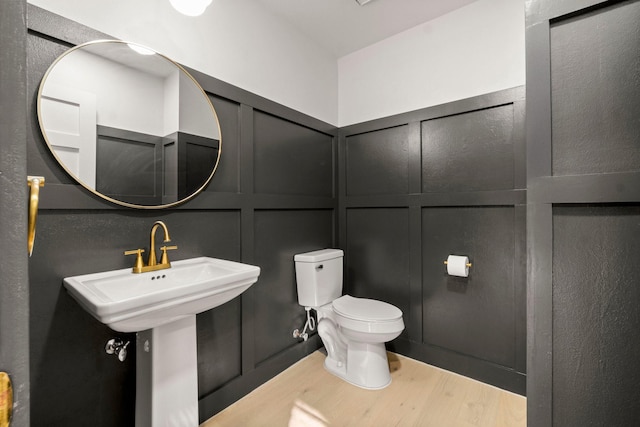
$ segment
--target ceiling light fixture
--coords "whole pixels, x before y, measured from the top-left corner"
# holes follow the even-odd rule
[[[169,0],[172,6],[179,12],[185,15],[190,16],[197,16],[201,15],[212,2],[212,0]]]
[[[363,6],[371,1],[372,0],[354,0],[361,6]]]

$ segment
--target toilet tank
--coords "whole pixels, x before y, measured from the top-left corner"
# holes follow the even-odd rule
[[[343,251],[339,249],[325,249],[294,255],[298,296],[298,300],[299,304],[305,307],[318,307],[329,303],[342,295],[343,273]]]

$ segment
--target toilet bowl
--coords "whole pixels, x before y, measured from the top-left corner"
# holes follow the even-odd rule
[[[397,307],[380,301],[344,295],[317,310],[318,314],[318,332],[327,350],[327,356],[324,367],[330,372],[353,384],[366,389],[380,389],[389,385],[391,381],[386,351],[385,343],[396,338],[404,329],[402,313]],[[342,345],[327,345],[328,342],[342,342]]]
[[[327,352],[327,357],[324,364],[328,371],[350,383],[365,389],[380,389],[389,385],[391,381],[386,351],[385,343],[394,339],[404,330],[402,311],[393,305],[377,300],[342,295],[342,267],[343,251],[335,249],[324,249],[294,256],[299,303],[306,308],[316,310],[318,319],[318,332]]]
[[[348,337],[360,342],[373,343],[390,341],[394,339],[403,331],[404,327],[402,316],[402,311],[390,304],[376,300],[360,298],[356,298],[349,295],[345,295],[332,302],[332,308],[335,314],[336,320],[343,334]]]

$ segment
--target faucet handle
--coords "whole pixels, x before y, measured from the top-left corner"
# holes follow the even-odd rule
[[[134,273],[141,273],[142,271],[143,265],[142,254],[144,251],[144,249],[135,249],[133,250],[129,250],[124,252],[124,255],[137,255],[133,270]]]
[[[161,264],[169,264],[167,253],[168,250],[173,250],[178,249],[178,246],[174,246],[176,245],[172,246],[164,246],[160,247],[161,252],[162,250]]]

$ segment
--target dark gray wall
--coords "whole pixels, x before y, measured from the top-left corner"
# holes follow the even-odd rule
[[[129,203],[144,205],[154,205],[163,204],[163,141],[162,137],[98,125],[97,127],[95,187],[98,192],[114,199]]]
[[[336,217],[332,172],[305,156],[301,169],[315,172],[303,186],[289,151],[312,145],[333,168],[334,128],[195,72],[212,97],[223,124],[223,163],[207,191],[182,208],[159,212],[120,210],[83,192],[54,164],[44,145],[35,121],[35,90],[40,78],[53,59],[71,45],[104,36],[29,6],[31,32],[27,57],[30,126],[26,145],[29,173],[47,175],[34,258],[29,262],[31,309],[25,309],[25,256],[10,254],[2,260],[2,277],[18,285],[2,290],[2,312],[24,317],[7,326],[3,316],[0,332],[18,346],[7,355],[3,345],[1,362],[13,364],[24,385],[30,369],[18,360],[30,331],[33,425],[125,425],[131,421],[134,354],[123,365],[102,355],[102,345],[113,333],[90,318],[61,289],[62,276],[129,266],[118,252],[146,243],[148,226],[158,217],[168,222],[181,249],[175,259],[203,254],[264,264],[260,283],[244,296],[198,317],[201,418],[207,417],[318,346],[318,341],[296,346],[278,334],[264,339],[253,329],[273,320],[286,336],[303,321],[295,306],[293,267],[287,259],[295,252],[336,243],[317,230],[339,229],[339,245],[345,248],[348,292],[390,301],[405,311],[406,332],[390,346],[410,356],[521,392],[524,386],[524,223],[528,249],[527,388],[529,425],[631,425],[640,418],[635,389],[639,375],[633,355],[638,353],[637,263],[640,192],[638,101],[638,1],[534,0],[527,3],[527,180],[521,130],[524,115],[522,90],[507,91],[350,127],[341,131],[338,174],[339,206]],[[9,145],[3,138],[1,163],[4,176],[11,170],[11,179],[2,181],[2,241],[21,246],[26,213],[13,200],[25,200],[27,190],[13,184],[24,179],[24,145]],[[10,2],[2,7],[3,30],[10,24],[16,33],[2,40],[2,61],[21,62],[20,16],[25,2]],[[2,127],[20,123],[20,70],[16,66],[1,93],[15,96],[10,109],[3,98]],[[468,280],[446,277],[441,261],[448,253],[467,252],[475,263]],[[261,303],[265,297],[287,315],[273,318]],[[464,336],[472,332],[492,341],[494,348]],[[17,411],[18,423],[27,426],[29,414]],[[497,123],[495,139],[491,130],[482,123]],[[14,140],[23,141],[18,128]],[[497,326],[500,334],[486,334]]]
[[[394,304],[403,311],[406,330],[388,347],[411,357],[520,393],[525,392],[525,285],[526,281],[525,226],[524,87],[507,90],[369,122],[340,129],[339,174],[339,221],[340,243],[346,250],[346,291],[358,296],[380,299]],[[468,255],[473,265],[468,278],[447,276],[443,262],[449,254]]]
[[[640,298],[640,268],[637,260],[640,250],[640,205],[581,205],[556,205],[553,209],[553,372],[553,424],[559,426],[579,426],[596,425],[627,426],[636,424],[640,418],[640,405],[637,398],[637,386],[640,381],[640,370],[637,366],[637,356],[640,352],[640,339],[636,339],[640,316],[638,305]]]
[[[640,229],[640,41],[640,1],[569,0],[565,1],[535,0],[528,3],[526,36],[527,54],[527,84],[528,256],[530,263],[528,278],[528,424],[532,426],[635,426],[640,418],[640,404],[637,398],[640,367],[637,362],[640,340],[637,330],[640,320],[640,266],[638,262]]]
[[[26,102],[26,28],[25,24],[26,4],[24,0],[0,3],[0,80],[0,241],[3,249],[0,258],[0,371],[7,373],[12,381],[15,405],[12,426],[30,426],[29,402],[30,394],[29,361],[29,291],[27,269],[28,262],[26,242],[27,236],[27,179],[26,156],[26,125],[27,121]]]
[[[49,153],[39,129],[36,114],[36,90],[46,70],[56,57],[73,45],[108,36],[29,5],[27,51],[29,129],[26,147],[29,172],[46,176],[47,184],[43,191],[34,255],[29,262],[30,323],[31,415],[33,425],[62,426],[133,426],[135,398],[135,350],[123,364],[104,353],[104,343],[115,335],[135,342],[135,335],[115,333],[89,316],[63,289],[63,277],[132,266],[132,260],[121,255],[124,250],[148,246],[150,227],[157,218],[166,222],[178,250],[171,252],[173,261],[203,255],[257,264],[262,270],[259,281],[240,297],[197,316],[200,417],[203,421],[320,346],[317,336],[302,344],[292,338],[292,331],[303,326],[305,313],[297,303],[293,254],[337,245],[335,221],[337,201],[334,189],[337,130],[329,125],[194,71],[194,75],[209,95],[221,122],[222,158],[215,176],[204,192],[181,207],[159,211],[123,209],[105,202],[73,183]]]

